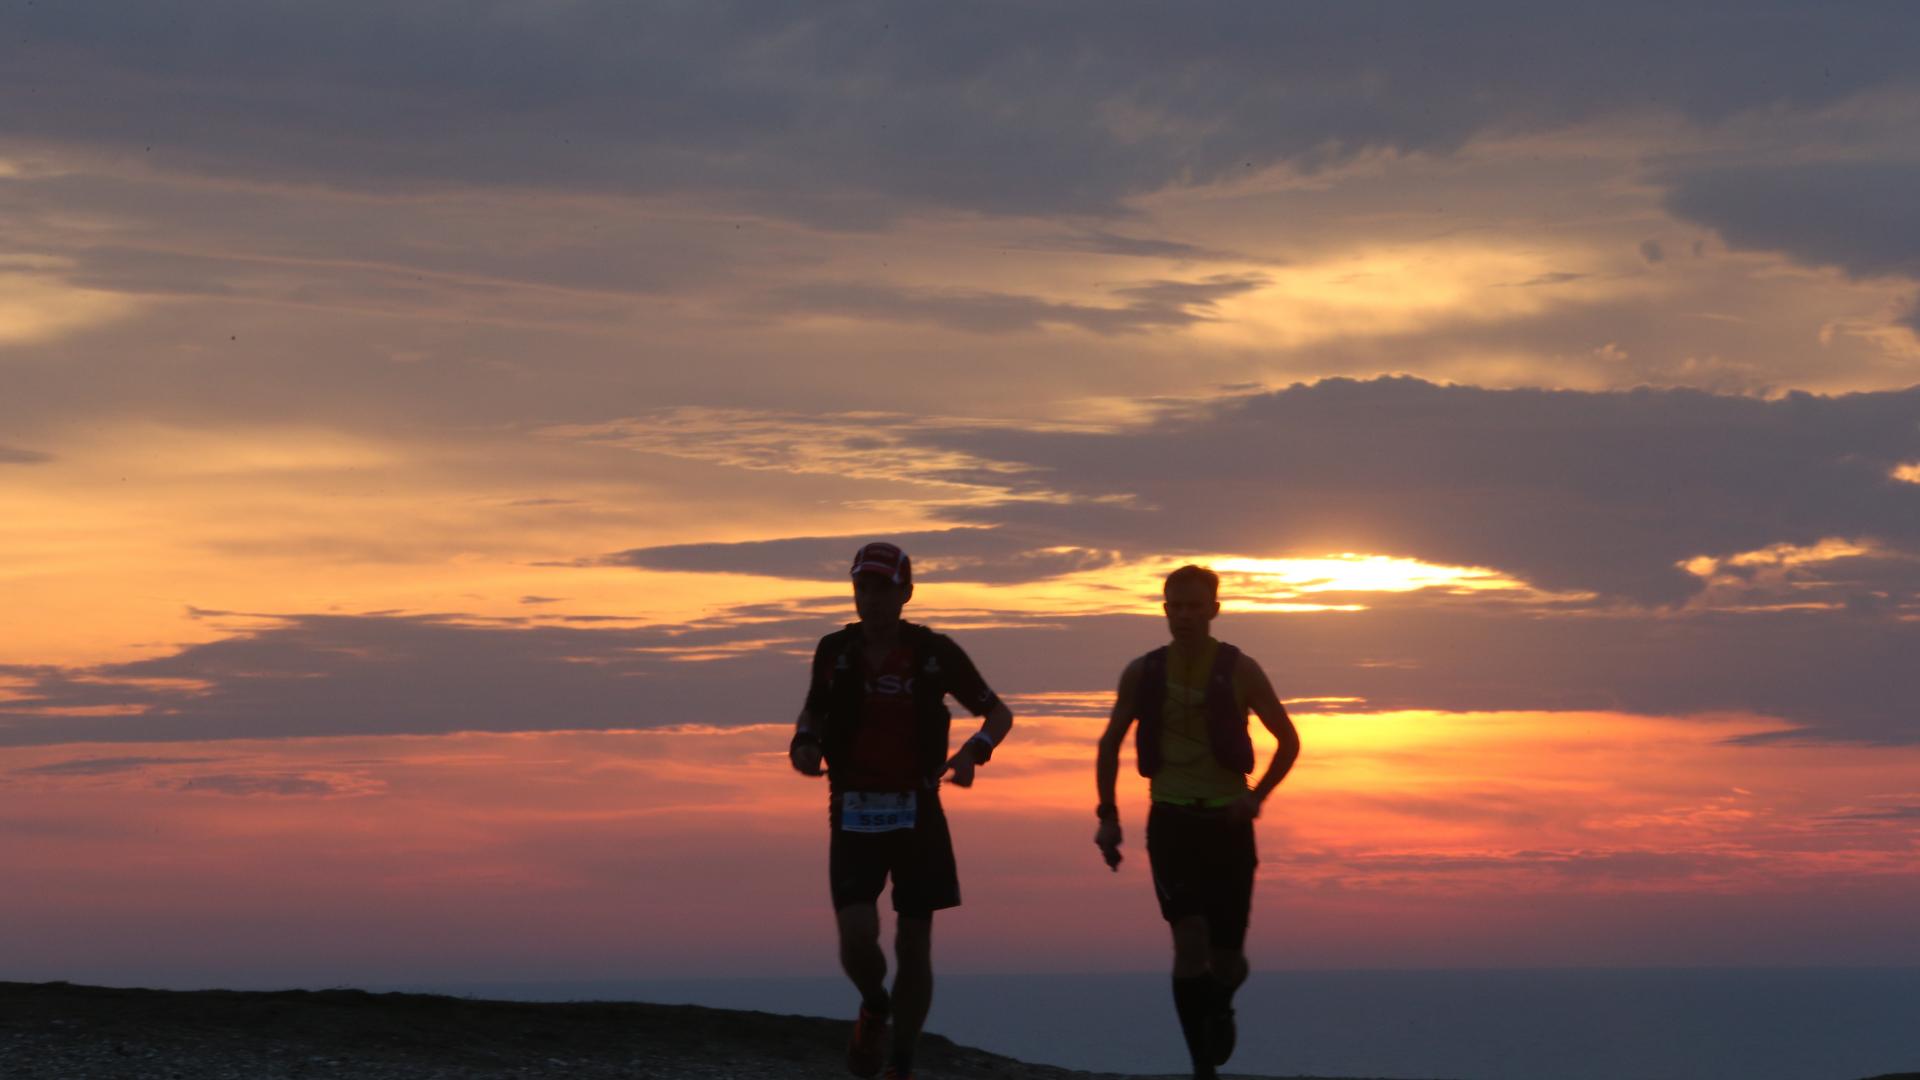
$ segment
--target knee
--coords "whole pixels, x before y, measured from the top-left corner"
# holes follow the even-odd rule
[[[1207,923],[1201,917],[1177,921],[1172,928],[1175,974],[1185,976],[1200,974],[1208,968],[1210,957]]]
[[[840,943],[843,950],[877,948],[879,939],[879,919],[877,910],[872,905],[854,905],[838,910],[837,917]]]
[[[1210,964],[1215,977],[1229,987],[1236,987],[1247,979],[1250,969],[1249,964],[1243,951],[1227,949],[1212,949]]]
[[[916,963],[923,965],[930,964],[931,948],[931,920],[904,916],[899,918],[896,928],[895,945],[896,954],[901,964]]]

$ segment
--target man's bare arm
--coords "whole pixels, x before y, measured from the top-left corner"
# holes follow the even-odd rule
[[[1101,818],[1095,841],[1102,851],[1110,868],[1117,870],[1120,859],[1119,848],[1123,838],[1116,803],[1116,791],[1120,749],[1135,714],[1134,700],[1139,677],[1139,665],[1136,660],[1123,671],[1116,694],[1116,699],[1108,724],[1099,741],[1096,764],[1096,782]]]
[[[985,715],[980,732],[988,738],[995,747],[1005,740],[1013,725],[1013,715],[1004,702],[997,700]]]
[[[1298,732],[1264,672],[1252,658],[1243,654],[1241,661],[1249,705],[1265,727],[1275,736],[1279,744],[1262,777],[1251,793],[1258,806],[1283,780],[1297,760],[1301,747]]]

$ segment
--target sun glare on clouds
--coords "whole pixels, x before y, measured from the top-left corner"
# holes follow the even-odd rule
[[[1193,563],[1212,568],[1221,575],[1221,605],[1225,612],[1349,612],[1367,609],[1354,594],[1393,594],[1426,591],[1446,595],[1505,591],[1528,596],[1541,595],[1525,583],[1493,569],[1437,565],[1412,558],[1345,552],[1298,558],[1258,558],[1221,554],[1162,557],[1121,563],[1039,581],[1005,585],[929,581],[922,603],[940,608],[1064,614],[1115,613],[1158,614],[1164,577],[1183,564]]]
[[[1322,260],[1270,269],[1263,289],[1220,302],[1221,319],[1200,325],[1194,333],[1210,339],[1254,343],[1267,347],[1300,348],[1332,340],[1408,334],[1449,324],[1488,322],[1528,317],[1571,303],[1596,303],[1646,288],[1628,279],[1566,273],[1561,267],[1584,262],[1579,253],[1508,249],[1447,239],[1357,251],[1343,251]]]
[[[9,270],[9,266],[19,266],[19,261],[0,256],[0,346],[35,344],[130,314],[138,306],[133,299],[123,294],[76,287],[51,276]]]

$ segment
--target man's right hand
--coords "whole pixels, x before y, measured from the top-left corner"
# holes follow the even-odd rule
[[[1116,872],[1122,859],[1120,848],[1123,838],[1121,826],[1117,820],[1101,821],[1093,841],[1100,849],[1106,863],[1112,871]]]
[[[798,740],[790,748],[790,762],[795,770],[806,776],[822,776],[822,749],[816,741]]]

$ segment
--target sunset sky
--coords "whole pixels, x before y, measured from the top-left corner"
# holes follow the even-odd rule
[[[1165,640],[1157,590],[1169,568],[1201,560],[1226,578],[1219,635],[1259,657],[1302,730],[1300,765],[1265,809],[1250,949],[1255,967],[1920,964],[1920,64],[1920,8],[1910,3],[1621,5],[724,3],[148,2],[0,5],[0,864],[0,979],[265,985],[831,973],[824,788],[784,763],[813,641],[853,617],[844,566],[867,538],[904,545],[920,580],[908,616],[954,634],[1018,718],[974,789],[949,793],[967,905],[939,919],[938,962],[963,971],[1158,970],[1166,950],[1140,847],[1145,791],[1126,754],[1122,795],[1131,859],[1111,876],[1092,847],[1093,747],[1125,661]]]

